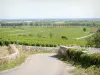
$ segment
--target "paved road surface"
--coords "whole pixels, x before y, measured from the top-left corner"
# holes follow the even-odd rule
[[[71,65],[67,65],[65,68],[65,65],[62,61],[58,60],[56,60],[58,59],[53,56],[56,54],[50,53],[52,54],[47,53],[45,54],[36,54],[29,58],[27,62],[26,62],[18,68],[14,69],[11,70],[6,72],[0,73],[0,75],[71,75],[67,72],[72,69],[74,69],[69,66]]]

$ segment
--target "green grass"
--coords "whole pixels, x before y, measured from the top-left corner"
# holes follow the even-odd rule
[[[100,67],[92,66],[91,66],[87,68],[78,67],[73,71],[73,75],[100,75]]]
[[[75,40],[75,38],[77,38],[88,35],[93,29],[94,28],[87,28],[87,31],[85,32],[83,32],[83,27],[70,27],[72,26],[66,27],[30,27],[26,26],[28,27],[23,27],[9,28],[11,27],[7,28],[0,28],[0,38],[3,38],[0,40],[4,40],[8,41],[8,40],[12,41],[16,42],[15,41],[27,43],[28,45],[37,44],[35,43],[42,44],[46,44],[44,45],[48,44],[61,45],[82,45],[86,44],[86,41],[84,39],[80,40]],[[62,39],[61,36],[65,36],[69,39],[68,40]],[[53,35],[51,39],[49,35],[49,34],[52,33]],[[42,37],[37,36],[39,35]]]
[[[59,38],[63,35],[64,36],[68,36],[70,38],[76,38],[86,35],[90,32],[91,28],[87,28],[87,32],[83,32],[82,28],[83,30],[83,27],[24,27],[20,28],[18,27],[16,28],[0,28],[0,32],[1,34],[0,35],[5,35],[3,34],[10,35],[24,35],[33,34],[36,38],[37,36],[37,34],[40,33],[45,37],[49,37],[49,35],[48,35],[50,32],[54,34],[53,37],[58,38]]]

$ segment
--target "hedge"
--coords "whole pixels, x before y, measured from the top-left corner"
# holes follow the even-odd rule
[[[69,49],[66,51],[67,58],[71,59],[75,61],[80,61],[80,57],[83,53],[81,50]]]
[[[22,41],[10,40],[1,40],[0,38],[0,45],[2,46],[3,45],[7,45],[8,46],[10,44],[16,44],[23,45],[32,46],[36,46],[49,47],[56,47],[57,45],[56,44],[52,44],[42,43],[33,42],[27,41]]]
[[[81,60],[82,65],[83,64],[92,65],[100,65],[100,53],[94,53],[92,54],[82,54],[80,58]]]
[[[83,65],[88,65],[86,66],[95,65],[100,65],[100,53],[87,54],[87,53],[82,52],[82,50],[72,49],[68,49],[66,52],[66,57],[64,57],[70,60],[74,60],[73,61],[81,63]]]

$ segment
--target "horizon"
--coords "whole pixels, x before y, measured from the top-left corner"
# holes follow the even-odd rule
[[[83,20],[96,19],[100,19],[100,18],[14,18],[10,19],[12,18],[8,18],[6,19],[0,19],[1,20],[38,20],[41,19],[39,20],[45,19],[43,20],[49,19],[53,19],[51,20],[56,19],[60,19],[73,20]]]
[[[100,18],[6,18],[9,19],[100,19]]]

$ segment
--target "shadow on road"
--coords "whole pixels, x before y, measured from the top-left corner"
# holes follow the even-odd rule
[[[49,57],[57,58],[57,59],[61,57],[57,55],[54,55]]]

